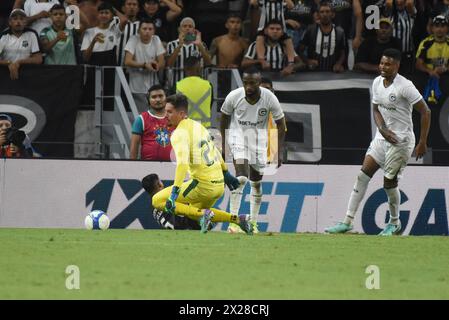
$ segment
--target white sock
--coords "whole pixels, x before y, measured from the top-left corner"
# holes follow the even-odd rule
[[[359,206],[361,201],[365,195],[368,184],[371,178],[362,171],[357,175],[357,178],[350,196],[346,216],[343,222],[346,224],[352,224],[357,210]]]
[[[236,189],[232,191],[231,190],[230,203],[230,213],[234,215],[238,215],[241,203],[242,196],[243,194],[243,190],[248,180],[246,176],[240,176],[236,178],[240,181],[240,186]]]
[[[399,223],[399,210],[400,198],[401,198],[399,189],[400,188],[396,187],[394,188],[384,189],[387,194],[390,214],[390,219],[389,223],[396,225]]]
[[[261,181],[250,181],[251,186],[250,199],[250,221],[253,222],[257,222],[258,217],[260,209],[262,197],[262,186]]]

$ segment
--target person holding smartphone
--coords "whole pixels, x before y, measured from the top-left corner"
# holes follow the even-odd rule
[[[195,28],[195,23],[193,19],[189,17],[185,17],[180,23],[178,39],[168,43],[167,48],[167,67],[172,68],[173,72],[173,76],[169,84],[170,88],[173,88],[176,83],[184,78],[184,60],[191,56],[195,56],[202,59],[202,65],[206,66],[211,64],[211,59],[206,45],[202,40],[200,31]]]

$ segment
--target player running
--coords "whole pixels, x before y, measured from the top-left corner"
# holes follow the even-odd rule
[[[398,181],[414,149],[416,159],[420,158],[427,152],[427,139],[430,126],[430,111],[420,94],[411,81],[397,73],[400,65],[401,53],[395,49],[386,49],[383,54],[379,67],[381,74],[374,80],[372,88],[373,99],[372,97],[374,118],[377,126],[377,132],[368,149],[360,172],[357,177],[353,190],[351,194],[345,219],[336,225],[324,230],[329,233],[344,233],[353,229],[353,221],[359,205],[365,194],[369,181],[380,167],[384,170],[384,189],[387,194],[390,214],[390,219],[387,225],[380,235],[387,236],[401,233],[401,223],[399,219],[400,192],[398,186]],[[415,136],[413,130],[412,113],[414,107],[421,115],[421,128],[419,141],[415,149]]]
[[[278,149],[277,157],[278,167],[282,165],[283,146],[285,135],[285,125],[284,114],[277,98],[270,90],[260,87],[261,79],[261,74],[255,67],[251,67],[243,72],[243,88],[236,89],[229,93],[221,108],[221,120],[220,127],[223,140],[223,150],[225,150],[225,141],[228,142],[233,158],[237,178],[240,182],[240,186],[230,194],[230,210],[231,214],[237,215],[239,211],[244,187],[249,177],[251,187],[250,196],[250,223],[255,233],[258,233],[257,220],[262,200],[262,187],[261,182],[264,170],[267,164],[268,128],[269,114],[271,113],[273,118],[276,123],[278,131],[277,141]],[[227,231],[232,233],[239,232],[238,226],[231,223]]]

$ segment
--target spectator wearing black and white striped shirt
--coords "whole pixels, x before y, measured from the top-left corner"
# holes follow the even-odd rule
[[[304,65],[299,57],[296,54],[294,63],[288,63],[281,40],[284,33],[282,27],[282,22],[278,20],[271,20],[265,28],[265,56],[263,61],[257,59],[256,48],[256,41],[251,43],[245,56],[242,62],[242,68],[245,69],[253,65],[258,65],[262,68],[268,71],[281,72],[282,75],[287,75],[292,73],[299,69]]]
[[[344,31],[341,27],[336,26],[332,24],[333,8],[326,2],[320,3],[319,13],[320,23],[310,26],[306,31],[302,42],[300,45],[299,53],[307,65],[310,70],[323,71],[331,71],[339,73],[344,71],[344,64],[346,56],[345,51],[346,41]]]
[[[410,74],[414,71],[415,59],[414,55],[415,47],[413,40],[413,29],[415,22],[417,10],[414,4],[414,0],[386,0],[383,9],[383,15],[390,18],[393,24],[393,36],[401,40],[401,47],[402,55],[400,73],[403,74]]]
[[[130,38],[138,34],[139,25],[140,21],[138,20],[137,15],[139,11],[139,0],[124,0],[122,8],[122,13],[127,17],[127,22],[122,32],[117,49],[118,66],[122,66],[124,63],[125,47]]]
[[[184,60],[191,56],[196,56],[202,59],[203,66],[211,65],[211,59],[205,43],[201,40],[201,33],[195,29],[195,23],[193,19],[189,17],[185,17],[180,23],[178,39],[168,43],[167,50],[166,67],[173,69],[173,77],[169,76],[169,86],[171,90],[178,81],[184,78]]]
[[[288,36],[284,13],[285,8],[291,9],[295,6],[292,0],[249,0],[249,3],[253,6],[259,6],[261,9],[261,13],[259,22],[258,33],[256,40],[256,56],[262,63],[262,68],[267,71],[269,67],[264,63],[263,63],[265,55],[265,37],[264,33],[269,22],[275,20],[280,21],[283,32],[282,38],[280,40],[284,48],[288,60],[292,65],[294,62],[295,53],[292,39]]]

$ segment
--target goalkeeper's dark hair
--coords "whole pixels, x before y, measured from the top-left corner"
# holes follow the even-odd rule
[[[159,178],[157,174],[149,174],[142,179],[141,183],[144,190],[150,194],[153,194],[156,188],[156,184],[159,180]]]
[[[168,103],[172,104],[177,111],[178,111],[181,109],[185,110],[187,113],[188,109],[188,101],[187,97],[183,94],[177,93],[177,94],[170,95],[166,100],[167,105]]]

